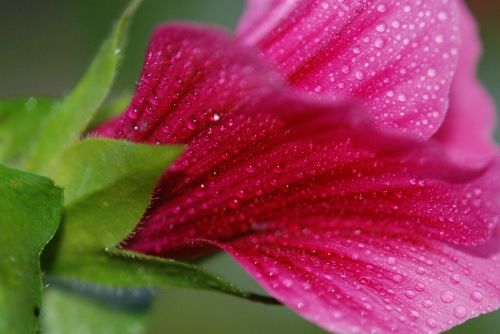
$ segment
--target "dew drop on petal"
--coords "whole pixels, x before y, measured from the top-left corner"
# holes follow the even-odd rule
[[[413,310],[411,310],[410,313],[411,318],[413,319],[417,319],[421,316],[420,315],[417,311]]]
[[[403,281],[403,276],[399,275],[400,274],[396,274],[392,276],[392,280],[397,283],[399,283]]]
[[[387,9],[386,5],[383,4],[379,4],[377,7],[377,11],[381,13],[384,13]]]
[[[458,274],[454,274],[450,276],[450,281],[454,284],[459,284],[460,282],[460,276]]]
[[[455,308],[453,312],[454,316],[460,319],[464,318],[467,314],[468,312],[466,308],[464,306],[460,305],[456,307]]]
[[[255,167],[252,165],[248,165],[245,170],[246,170],[246,172],[251,174],[255,172]]]
[[[441,301],[444,303],[451,303],[453,302],[455,298],[452,292],[448,290],[442,292],[440,296]]]
[[[442,21],[446,21],[448,18],[448,14],[446,12],[442,11],[438,14],[438,19]]]
[[[379,32],[383,32],[387,29],[386,28],[385,24],[381,23],[382,24],[378,24],[376,27],[376,30]]]
[[[431,308],[433,305],[432,301],[428,299],[427,299],[423,301],[422,304],[425,308]]]
[[[421,292],[425,291],[425,285],[423,283],[419,282],[415,285],[415,290],[419,292]]]
[[[432,329],[436,328],[437,327],[437,323],[433,318],[430,318],[426,319],[426,324]]]
[[[477,291],[473,291],[472,293],[471,291],[470,297],[473,301],[477,302],[481,302],[483,300],[483,296],[482,296],[481,292]]]
[[[405,292],[405,296],[410,299],[413,299],[416,295],[417,294],[413,291],[409,290]]]
[[[127,115],[130,119],[135,120],[138,118],[138,110],[135,108],[131,109],[127,112]]]

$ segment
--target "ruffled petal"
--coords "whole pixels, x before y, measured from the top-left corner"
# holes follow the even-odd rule
[[[190,143],[189,149],[164,176],[158,187],[156,197],[137,231],[127,242],[127,246],[137,251],[165,256],[190,248],[192,239],[230,240],[265,229],[278,229],[300,221],[311,225],[328,224],[335,218],[347,220],[363,220],[365,225],[408,230],[420,235],[462,245],[474,245],[487,241],[497,221],[500,210],[498,195],[500,183],[499,165],[495,162],[481,170],[462,170],[445,161],[443,152],[434,144],[419,145],[377,132],[370,123],[357,115],[359,111],[343,106],[335,106],[289,97],[277,102],[276,95],[272,102],[265,101],[257,106],[265,115],[240,115],[228,118],[198,133]],[[335,223],[329,226],[334,231]]]
[[[219,243],[221,247],[233,255],[269,293],[309,320],[332,332],[339,333],[433,333],[442,332],[481,314],[493,311],[500,307],[500,253],[483,257],[464,252],[444,243],[420,237],[408,231],[395,230],[373,226],[368,227],[363,220],[337,221],[335,230],[325,226],[297,224],[275,231],[257,233],[233,242]]]
[[[405,2],[397,1],[376,1],[354,0],[345,1],[305,0],[256,0],[248,2],[248,8],[238,28],[239,39],[244,43],[259,48],[266,59],[273,64],[292,86],[315,94],[358,98],[365,106],[381,127],[396,129],[423,139],[428,138],[437,131],[447,111],[450,86],[456,66],[460,38],[458,30],[457,6],[456,1],[430,0]]]
[[[134,233],[122,245],[136,251],[164,256],[192,253],[193,247],[217,244],[231,252],[271,293],[306,317],[329,329],[350,331],[355,324],[362,330],[368,328],[360,307],[372,312],[373,325],[385,330],[394,322],[412,331],[419,322],[400,321],[415,317],[437,330],[499,306],[492,274],[498,269],[495,258],[478,261],[473,255],[446,244],[475,245],[487,241],[498,221],[500,175],[497,161],[479,170],[465,170],[451,165],[432,141],[422,144],[380,131],[360,108],[351,102],[330,102],[290,93],[264,64],[250,51],[219,31],[182,25],[161,28],[153,39],[139,87],[126,114],[95,132],[99,135],[150,143],[188,143],[188,150],[163,176],[158,185],[151,205]],[[418,307],[413,314],[403,296],[389,291],[402,293],[412,289],[423,289],[414,278],[420,271],[418,264],[428,273],[421,280],[430,289],[417,300],[422,303],[424,296],[437,305],[432,315]],[[285,294],[284,287],[258,275],[269,275],[271,262],[279,270],[279,277],[286,278],[286,269],[296,276],[292,284],[303,286],[303,290]],[[333,289],[337,289],[345,302],[343,321],[334,310]],[[464,290],[443,283],[461,269],[463,277],[451,279],[466,283]],[[368,286],[356,291],[356,278],[362,283],[361,272],[369,276]],[[394,313],[379,312],[386,295]],[[438,309],[437,290],[453,302],[444,302]],[[376,256],[354,252],[362,244]],[[399,262],[389,267],[391,260],[380,260],[385,253]],[[487,272],[480,278],[467,273],[479,269]],[[471,297],[478,305],[470,306]],[[477,285],[472,291],[472,280]]]
[[[281,86],[281,80],[270,68],[261,62],[252,50],[238,46],[228,33],[219,28],[183,23],[174,23],[157,28],[150,41],[142,74],[135,95],[125,113],[117,119],[100,127],[93,135],[120,138],[138,142],[159,143],[187,143],[202,128],[237,110],[244,111],[256,103],[262,98],[271,94],[275,87]]]
[[[285,225],[297,219],[314,222],[327,221],[334,217],[371,219],[382,225],[398,226],[457,244],[474,245],[485,241],[496,223],[500,207],[495,195],[499,186],[497,164],[477,171],[462,170],[447,163],[436,145],[430,143],[424,146],[379,131],[365,114],[350,102],[334,103],[293,95],[283,88],[266,66],[248,50],[220,31],[184,25],[161,27],[153,38],[140,84],[128,110],[110,126],[106,125],[95,134],[150,143],[188,143],[189,149],[165,174],[159,184],[152,204],[136,233],[128,241],[130,247],[143,252],[167,255],[178,247],[184,247],[191,236],[219,240],[236,237],[273,224]]]
[[[435,136],[458,162],[477,165],[483,163],[499,151],[492,135],[496,119],[494,103],[491,98],[476,76],[477,64],[481,54],[481,46],[476,25],[473,18],[464,4],[461,1],[460,10],[460,28],[463,44],[460,50],[459,62],[456,74],[452,84],[450,99],[450,107],[443,124],[439,131]]]

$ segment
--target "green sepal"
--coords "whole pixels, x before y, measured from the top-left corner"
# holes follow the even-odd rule
[[[38,132],[40,128],[40,124],[50,113],[56,100],[55,98],[41,97],[24,97],[20,98],[14,98],[0,101],[0,162],[15,167],[19,166],[25,158],[33,139],[33,134]]]
[[[2,216],[0,223],[0,333],[34,333],[38,327],[38,320],[41,304],[42,289],[40,263],[39,259],[43,248],[56,232],[61,220],[63,196],[61,189],[55,186],[53,182],[47,178],[23,172],[0,165],[0,212]]]

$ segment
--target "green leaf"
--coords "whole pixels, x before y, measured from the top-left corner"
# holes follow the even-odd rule
[[[148,323],[150,319],[150,315],[147,310],[139,311],[126,310],[108,307],[94,300],[59,289],[51,288],[45,292],[42,316],[42,328],[45,333],[56,334],[65,334],[69,333],[76,334],[141,334],[146,333]]]
[[[40,308],[42,290],[39,257],[44,246],[53,236],[59,225],[62,211],[62,190],[54,186],[51,180],[45,178],[8,168],[0,165],[0,211],[2,215],[0,222],[0,333],[34,333],[37,328],[37,320]]]
[[[27,97],[23,98],[17,98],[0,101],[0,161],[13,166],[17,166],[21,161],[25,159],[32,140],[33,134],[38,132],[40,128],[40,124],[49,114],[52,109],[55,99],[51,98],[44,98]]]
[[[89,139],[73,146],[65,155],[61,165],[53,172],[56,182],[65,187],[65,211],[63,227],[58,235],[56,257],[48,268],[50,274],[66,280],[82,280],[110,287],[125,287],[129,288],[173,286],[215,290],[254,300],[269,302],[269,299],[248,293],[194,265],[142,255],[118,249],[114,247],[134,230],[150,200],[151,194],[156,181],[165,169],[181,151],[180,146],[153,146],[103,139]]]
[[[78,258],[68,259],[59,263],[53,272],[60,278],[70,280],[81,280],[109,287],[131,288],[154,287],[177,287],[218,291],[238,297],[269,304],[277,304],[274,299],[245,291],[217,276],[197,266],[169,259],[165,259],[143,255],[133,252],[115,249],[102,252],[96,252],[80,253]]]
[[[95,114],[110,92],[121,58],[122,50],[124,46],[126,34],[133,14],[142,0],[132,0],[125,10],[112,31],[110,37],[106,40],[84,76],[73,90],[57,107],[45,121],[31,149],[25,169],[43,174],[48,173],[58,161],[66,148],[77,140],[93,118]]]
[[[68,252],[91,250],[100,250],[113,247],[131,233],[140,220],[150,201],[156,183],[163,172],[183,150],[183,146],[164,146],[137,144],[125,141],[95,138],[82,141],[74,145],[65,152],[61,164],[50,173],[54,180],[65,189],[65,200],[64,235],[61,246]]]

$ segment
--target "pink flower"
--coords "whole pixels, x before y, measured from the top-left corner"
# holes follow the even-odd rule
[[[97,135],[149,143],[189,143],[187,152],[167,170],[157,187],[151,206],[133,235],[123,245],[135,251],[166,257],[199,254],[216,246],[230,253],[272,295],[309,320],[332,332],[389,332],[414,333],[443,331],[478,315],[497,309],[500,304],[499,205],[500,173],[495,146],[490,138],[494,108],[473,74],[479,51],[474,24],[463,5],[455,0],[391,1],[252,0],[239,26],[236,39],[219,29],[189,24],[172,24],[158,28],[152,37],[138,89],[127,111],[118,119],[99,128]]]

